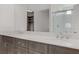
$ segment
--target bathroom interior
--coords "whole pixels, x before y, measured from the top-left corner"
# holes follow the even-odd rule
[[[79,9],[79,5],[77,4],[0,4],[0,54],[79,54],[79,11],[78,13]]]

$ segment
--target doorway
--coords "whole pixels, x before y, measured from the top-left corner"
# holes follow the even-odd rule
[[[34,12],[27,12],[27,31],[34,31]]]

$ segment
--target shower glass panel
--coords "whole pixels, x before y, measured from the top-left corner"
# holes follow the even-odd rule
[[[71,26],[71,18],[72,14],[71,16],[72,11],[70,10],[66,10],[68,11],[61,11],[53,13],[53,15],[54,23],[53,21],[54,27],[54,32],[56,33],[63,32],[67,32],[71,30],[71,27],[70,29],[68,25],[68,28],[65,27],[67,27],[66,24],[68,23],[69,24],[69,22]]]

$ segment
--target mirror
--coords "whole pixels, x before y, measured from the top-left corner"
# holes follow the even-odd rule
[[[53,4],[49,5],[49,4],[44,5],[40,4],[41,5],[30,5],[30,7],[26,9],[28,10],[27,13],[27,31],[42,32],[53,32],[57,33],[62,32],[63,33],[64,32],[68,33],[75,32],[79,32],[79,27],[78,29],[79,20],[78,22],[79,16],[77,15],[79,15],[78,11],[79,13],[79,5],[69,4]]]
[[[1,27],[0,31],[27,31],[42,32],[52,32],[50,33],[54,32],[56,33],[63,32],[61,33],[66,32],[75,32],[73,33],[79,32],[79,4],[18,4],[6,5],[2,4],[4,5],[0,5],[0,10],[1,14],[0,15],[1,15],[0,20],[1,18],[0,29]]]

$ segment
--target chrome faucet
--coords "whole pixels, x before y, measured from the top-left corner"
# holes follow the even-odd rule
[[[69,36],[62,33],[58,33],[60,34],[57,34],[56,38],[61,39],[66,38],[67,39],[71,38]]]

